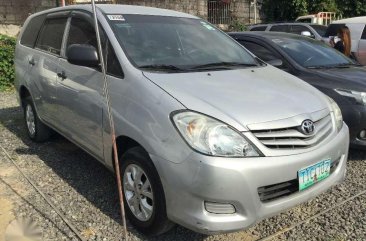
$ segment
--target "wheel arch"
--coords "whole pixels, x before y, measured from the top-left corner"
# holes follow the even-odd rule
[[[19,89],[19,95],[21,107],[24,107],[24,99],[28,97],[31,97],[30,90],[29,92],[28,88],[23,85],[21,85]]]

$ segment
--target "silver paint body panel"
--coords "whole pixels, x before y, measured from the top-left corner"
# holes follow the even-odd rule
[[[162,181],[167,205],[167,214],[171,220],[196,231],[204,233],[229,232],[249,227],[260,220],[310,199],[343,180],[345,174],[349,140],[348,128],[345,124],[339,134],[334,128],[329,136],[318,145],[304,150],[271,150],[262,145],[249,130],[259,128],[277,128],[292,125],[300,125],[303,120],[329,114],[329,104],[326,97],[314,88],[298,79],[271,66],[231,70],[188,73],[165,73],[143,72],[132,65],[124,53],[103,14],[99,10],[98,19],[116,53],[124,74],[124,78],[109,77],[111,102],[116,128],[116,135],[129,137],[141,145],[150,155]],[[16,88],[26,87],[30,92],[40,117],[44,122],[81,147],[112,170],[112,145],[106,111],[106,105],[102,89],[102,74],[95,69],[70,65],[63,56],[57,57],[20,45],[21,33],[17,42],[15,59],[16,73]],[[265,157],[251,158],[224,158],[206,156],[195,152],[188,146],[171,123],[170,115],[173,111],[189,109],[209,115],[226,123],[242,133],[263,153]],[[294,179],[301,168],[311,165],[326,158],[341,159],[336,171],[328,178],[307,190],[265,204],[260,201],[257,191],[258,187]],[[98,5],[104,13],[118,14],[131,13],[196,18],[190,15],[167,10],[128,6]],[[204,201],[230,203],[234,205],[237,213],[228,215],[207,213],[204,208]],[[90,6],[76,5],[63,8],[52,9],[37,14],[51,13],[62,10],[76,10],[91,11]],[[62,80],[55,74],[62,69],[68,77]],[[36,64],[32,66],[28,65],[29,58],[35,58]]]

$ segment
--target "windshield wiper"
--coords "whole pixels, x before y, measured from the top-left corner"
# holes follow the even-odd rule
[[[185,70],[174,65],[155,64],[152,65],[147,65],[139,66],[139,68],[145,69],[162,70],[167,70],[180,71]]]
[[[320,69],[337,68],[349,68],[351,66],[360,66],[359,64],[353,63],[339,63],[341,64],[327,65],[310,66],[306,67],[309,69]]]
[[[324,66],[318,65],[320,66],[311,66],[305,67],[308,69],[320,69],[331,68],[328,66]]]
[[[250,67],[259,66],[256,64],[241,63],[237,62],[214,62],[216,63],[211,63],[207,64],[199,65],[191,67],[190,69],[213,69],[222,68],[235,67],[239,66]]]

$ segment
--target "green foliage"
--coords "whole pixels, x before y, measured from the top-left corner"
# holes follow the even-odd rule
[[[263,10],[266,17],[267,22],[278,21],[290,21],[294,20],[299,16],[308,14],[312,14],[325,11],[334,12],[340,14],[344,17],[350,17],[361,16],[366,15],[366,0],[263,0]]]
[[[337,5],[339,9],[343,16],[344,17],[366,16],[366,0],[336,0]]]
[[[245,31],[247,30],[247,26],[240,22],[240,21],[234,20],[236,21],[233,21],[231,25],[229,27],[229,31],[235,31],[240,32]]]
[[[0,35],[0,91],[6,90],[11,88],[14,82],[15,75],[14,64],[14,57],[15,45],[16,43],[15,38],[9,37],[5,35]]]
[[[263,7],[264,13],[268,22],[277,21],[288,21],[296,19],[298,16],[303,15],[307,13],[307,1],[305,0],[264,0],[263,3]]]

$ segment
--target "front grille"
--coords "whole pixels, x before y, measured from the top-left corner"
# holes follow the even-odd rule
[[[332,120],[330,115],[325,116],[325,117],[314,122],[315,130],[313,134],[309,135],[302,134],[299,130],[300,126],[278,129],[256,130],[252,131],[255,137],[264,145],[269,148],[274,149],[291,149],[308,148],[316,145],[326,138],[330,134],[332,130]]]
[[[258,188],[258,193],[259,197],[262,202],[269,202],[290,195],[299,191],[299,184],[297,179],[294,179],[289,181],[261,187]],[[338,160],[331,163],[330,172],[331,175],[336,169],[339,163],[340,159],[340,157]]]

